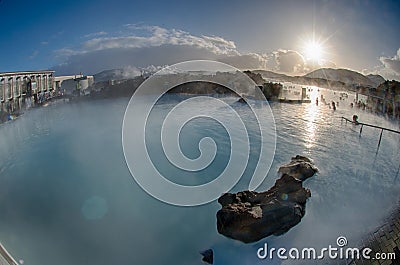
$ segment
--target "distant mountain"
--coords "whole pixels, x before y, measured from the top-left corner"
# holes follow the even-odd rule
[[[370,74],[366,76],[376,85],[377,86],[378,86],[386,81],[381,75],[376,75]]]
[[[272,72],[273,71],[261,70],[255,70],[250,72],[257,73],[261,74],[262,77],[267,80],[270,79],[277,81],[288,81],[293,79],[293,77],[292,76],[288,76],[284,74]]]
[[[291,76],[283,74],[270,71],[262,70],[256,70],[250,71],[254,73],[260,74],[265,81],[270,82],[290,82],[303,85],[326,87],[334,88],[337,89],[352,90],[356,89],[360,87],[366,87],[375,88],[385,81],[383,77],[379,75],[370,75],[366,76],[358,72],[346,69],[340,69],[322,68],[313,71],[305,75],[301,76]]]
[[[94,75],[94,79],[96,83],[99,82],[107,81],[112,80],[124,80],[133,79],[139,76],[148,76],[156,72],[165,66],[155,66],[151,65],[146,67],[140,68],[132,66],[128,66],[120,69],[112,69],[103,71],[98,73]]]
[[[381,75],[370,75],[366,76],[360,73],[346,69],[342,69],[320,68],[322,69],[315,70],[303,76],[290,76],[288,75],[265,70],[252,70],[251,73],[254,73],[257,78],[256,82],[260,84],[264,82],[290,82],[303,85],[310,86],[328,87],[343,90],[354,90],[363,87],[375,88],[386,80]],[[128,67],[121,69],[106,70],[94,75],[95,82],[97,83],[112,80],[128,80],[142,75],[145,77],[157,71],[161,67],[150,66],[145,68]]]
[[[347,85],[359,85],[371,87],[376,87],[377,85],[371,79],[366,76],[362,75],[362,74],[351,70],[345,69],[322,68],[317,70],[313,71],[308,74],[304,75],[304,77],[315,78],[325,79],[331,81],[336,81],[341,82]]]
[[[124,79],[123,76],[123,69],[114,69],[110,70],[106,70],[101,72],[94,75],[94,78],[95,82],[99,82],[111,80],[117,80]]]

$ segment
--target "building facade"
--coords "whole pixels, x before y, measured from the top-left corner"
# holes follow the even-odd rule
[[[84,76],[81,74],[77,75],[71,76],[59,76],[55,77],[55,88],[60,91],[61,91],[66,95],[72,95],[76,94],[85,95],[90,93],[90,89],[91,87],[94,83],[94,77],[92,76]]]
[[[10,113],[22,108],[26,104],[33,104],[48,96],[54,93],[54,71],[50,70],[45,70],[41,71],[11,72],[0,73],[0,110]]]

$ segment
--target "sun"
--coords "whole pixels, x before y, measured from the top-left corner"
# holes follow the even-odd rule
[[[315,41],[309,41],[305,43],[304,50],[304,54],[307,60],[308,59],[316,62],[320,62],[323,59],[324,49],[321,43],[319,43]]]

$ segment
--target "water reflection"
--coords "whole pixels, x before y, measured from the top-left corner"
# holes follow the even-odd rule
[[[379,153],[375,155],[379,132],[371,128],[365,128],[360,138],[358,128],[351,124],[341,124],[340,116],[350,117],[354,114],[359,115],[361,121],[395,129],[399,124],[349,106],[353,99],[341,100],[338,109],[334,111],[320,101],[316,107],[315,99],[309,104],[271,104],[277,127],[277,146],[274,163],[269,174],[260,190],[267,190],[274,184],[278,167],[296,154],[305,155],[314,160],[320,171],[316,177],[309,179],[304,185],[313,193],[307,203],[306,215],[299,224],[280,237],[270,237],[253,245],[240,244],[218,234],[215,227],[215,214],[221,206],[216,202],[193,208],[173,207],[162,203],[147,195],[133,180],[126,166],[121,148],[121,125],[127,99],[96,101],[83,104],[70,104],[35,109],[26,113],[14,122],[0,127],[0,202],[0,239],[14,257],[32,265],[50,265],[57,259],[57,265],[82,264],[140,264],[176,265],[187,264],[201,264],[199,251],[210,248],[214,248],[215,264],[265,264],[258,260],[255,251],[266,242],[272,247],[325,247],[340,235],[345,235],[351,244],[356,244],[360,238],[382,223],[384,218],[398,200],[399,177],[394,181],[399,167],[400,155],[399,136],[392,134],[384,134]],[[218,140],[223,137],[223,129],[205,121],[200,126]],[[337,101],[339,93],[320,89],[319,94],[324,96],[328,102]],[[246,178],[238,185],[237,190],[248,189]],[[197,152],[197,145],[187,145],[187,153]],[[223,167],[225,160],[221,159],[215,167]],[[251,131],[252,138],[257,138],[257,131]],[[193,138],[194,134],[187,134],[187,142]],[[247,108],[240,108],[245,117]],[[178,98],[173,98],[169,102],[177,102]],[[221,116],[219,108],[216,113]]]
[[[312,87],[310,93],[311,104],[308,104],[303,107],[303,111],[302,116],[306,123],[304,134],[305,146],[308,148],[312,148],[315,144],[317,140],[316,137],[316,132],[318,128],[318,124],[317,120],[320,114],[320,108],[317,104],[318,95],[318,91],[316,87]]]

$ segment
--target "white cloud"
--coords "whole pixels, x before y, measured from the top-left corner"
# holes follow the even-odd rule
[[[398,78],[400,77],[400,48],[399,48],[396,55],[392,57],[380,57],[380,60],[385,68],[390,73]]]
[[[279,50],[275,52],[273,52],[276,64],[275,70],[281,72],[290,74],[297,73],[303,73],[305,69],[305,65],[306,63],[304,58],[299,52],[292,50]]]
[[[133,66],[127,66],[122,69],[122,75],[124,79],[132,78],[141,75],[143,70]]]
[[[371,70],[369,69],[365,69],[363,70],[363,74],[371,74],[380,75],[386,79],[389,80],[396,80],[400,81],[400,47],[397,51],[397,54],[392,57],[383,56],[379,58],[379,60],[381,64],[375,67]]]
[[[270,69],[268,66],[271,59],[269,55],[263,54],[254,53],[244,54],[239,54],[239,53],[236,55],[225,56],[221,56],[217,59],[220,61],[231,65],[237,68],[242,69],[246,69],[250,70],[257,69]]]
[[[56,53],[59,56],[67,56],[86,53],[108,49],[133,48],[155,47],[165,45],[184,45],[207,49],[217,54],[233,55],[238,54],[236,47],[233,41],[229,41],[217,36],[204,36],[198,37],[184,31],[173,29],[167,29],[157,26],[143,26],[132,24],[124,25],[124,31],[118,32],[117,36],[100,37],[108,34],[105,32],[98,32],[85,35],[85,37],[92,37],[77,48],[65,48],[57,50]]]
[[[266,67],[271,69],[274,71],[291,75],[301,75],[306,74],[312,71],[324,67],[331,68],[335,68],[338,66],[334,62],[326,60],[321,60],[317,62],[313,62],[312,60],[307,60],[300,52],[293,50],[289,50],[279,49],[279,50],[272,52],[272,57],[273,61],[270,59]]]
[[[121,48],[97,50],[97,51],[75,54],[71,56],[61,65],[54,67],[57,75],[66,75],[78,73],[82,71],[86,74],[94,74],[103,70],[118,69],[130,66],[133,66],[141,68],[151,65],[169,65],[188,60],[199,59],[215,59],[216,55],[208,50],[182,45],[161,45],[163,46],[135,48]]]
[[[114,33],[99,32],[86,35],[87,39],[76,47],[66,47],[55,51],[55,55],[66,62],[56,67],[58,74],[72,74],[76,72],[95,73],[103,70],[133,66],[142,68],[151,65],[169,65],[186,60],[201,59],[217,60],[234,66],[240,69],[264,69],[294,75],[303,74],[312,68],[298,51],[280,49],[270,53],[248,53],[244,54],[239,52],[234,41],[225,39],[219,36],[197,36],[178,29],[168,29],[157,26],[127,24]]]
[[[85,38],[91,38],[100,36],[107,35],[108,33],[104,31],[100,31],[98,32],[90,33],[83,36]]]

